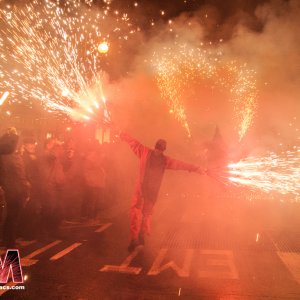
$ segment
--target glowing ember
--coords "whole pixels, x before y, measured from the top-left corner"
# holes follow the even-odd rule
[[[210,79],[216,87],[228,90],[231,96],[230,100],[233,104],[238,133],[240,140],[245,135],[252,122],[255,113],[257,93],[255,72],[247,67],[247,65],[242,65],[234,61],[226,61],[219,50],[209,50],[202,48],[197,48],[184,44],[180,44],[171,47],[162,46],[161,51],[157,50],[155,54],[152,62],[157,73],[156,78],[162,97],[166,100],[170,112],[172,112],[177,120],[185,127],[190,136],[190,131],[183,101],[185,91],[189,90],[193,83],[201,79]]]
[[[300,193],[300,148],[295,147],[294,151],[287,151],[280,154],[271,153],[264,157],[249,157],[238,162],[228,165],[228,179],[233,183],[239,185],[243,185],[266,192],[277,192],[281,194],[293,194],[299,197]]]
[[[109,48],[108,43],[106,42],[102,42],[100,45],[99,43],[98,50],[101,54],[106,54],[108,52]]]

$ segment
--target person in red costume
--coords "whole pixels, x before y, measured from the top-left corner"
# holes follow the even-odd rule
[[[119,135],[122,140],[128,143],[131,148],[140,160],[140,168],[139,175],[136,182],[130,210],[130,228],[131,240],[127,250],[131,252],[139,245],[144,245],[144,236],[150,234],[150,225],[153,208],[157,199],[165,169],[182,170],[203,174],[204,172],[197,166],[174,159],[164,155],[167,144],[165,140],[159,139],[156,143],[154,149],[150,149],[139,142],[126,133],[122,132]]]

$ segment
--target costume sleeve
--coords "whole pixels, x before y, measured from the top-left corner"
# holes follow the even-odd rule
[[[140,158],[145,150],[148,149],[147,147],[143,145],[138,141],[131,137],[129,134],[122,132],[120,135],[121,140],[127,142],[131,148],[134,153]]]
[[[194,172],[198,170],[199,168],[198,166],[187,163],[177,160],[174,159],[169,157],[166,157],[166,169],[181,170],[185,170],[190,172]]]

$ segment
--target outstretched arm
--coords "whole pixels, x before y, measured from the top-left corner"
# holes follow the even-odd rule
[[[124,132],[121,132],[120,135],[119,134],[121,140],[127,142],[131,148],[134,153],[140,158],[147,147],[141,144],[140,142],[133,138],[128,134]]]
[[[180,161],[169,157],[166,157],[167,161],[166,162],[166,169],[181,170],[185,170],[191,172],[196,172],[201,173],[201,174],[205,172],[198,166]]]

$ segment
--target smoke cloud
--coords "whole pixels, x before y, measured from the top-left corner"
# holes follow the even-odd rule
[[[227,16],[224,20],[216,7],[206,5],[194,12],[186,12],[181,14],[169,23],[155,25],[152,31],[145,33],[143,37],[139,36],[137,43],[132,42],[135,53],[131,58],[131,65],[127,74],[114,81],[107,87],[108,95],[112,102],[115,109],[115,121],[150,145],[154,143],[156,138],[164,137],[170,140],[172,149],[177,149],[174,154],[186,153],[192,143],[196,148],[203,141],[211,138],[216,125],[219,125],[221,132],[232,147],[236,147],[238,141],[232,120],[234,112],[226,89],[213,89],[211,80],[192,81],[185,88],[186,93],[182,98],[192,133],[192,139],[188,139],[185,131],[169,112],[166,102],[162,98],[156,82],[157,74],[152,61],[154,53],[163,53],[165,49],[171,46],[176,49],[175,45],[184,44],[191,48],[201,47],[207,51],[215,53],[222,53],[223,61],[236,61],[241,64],[245,64],[256,72],[256,77],[258,90],[257,107],[253,122],[241,143],[262,150],[278,150],[291,147],[299,142],[299,117],[300,105],[299,100],[300,58],[299,54],[300,38],[298,33],[300,5],[297,1],[273,1],[257,5],[253,14],[237,9],[234,15]],[[128,64],[127,57],[124,63]],[[122,65],[122,61],[117,62]]]

